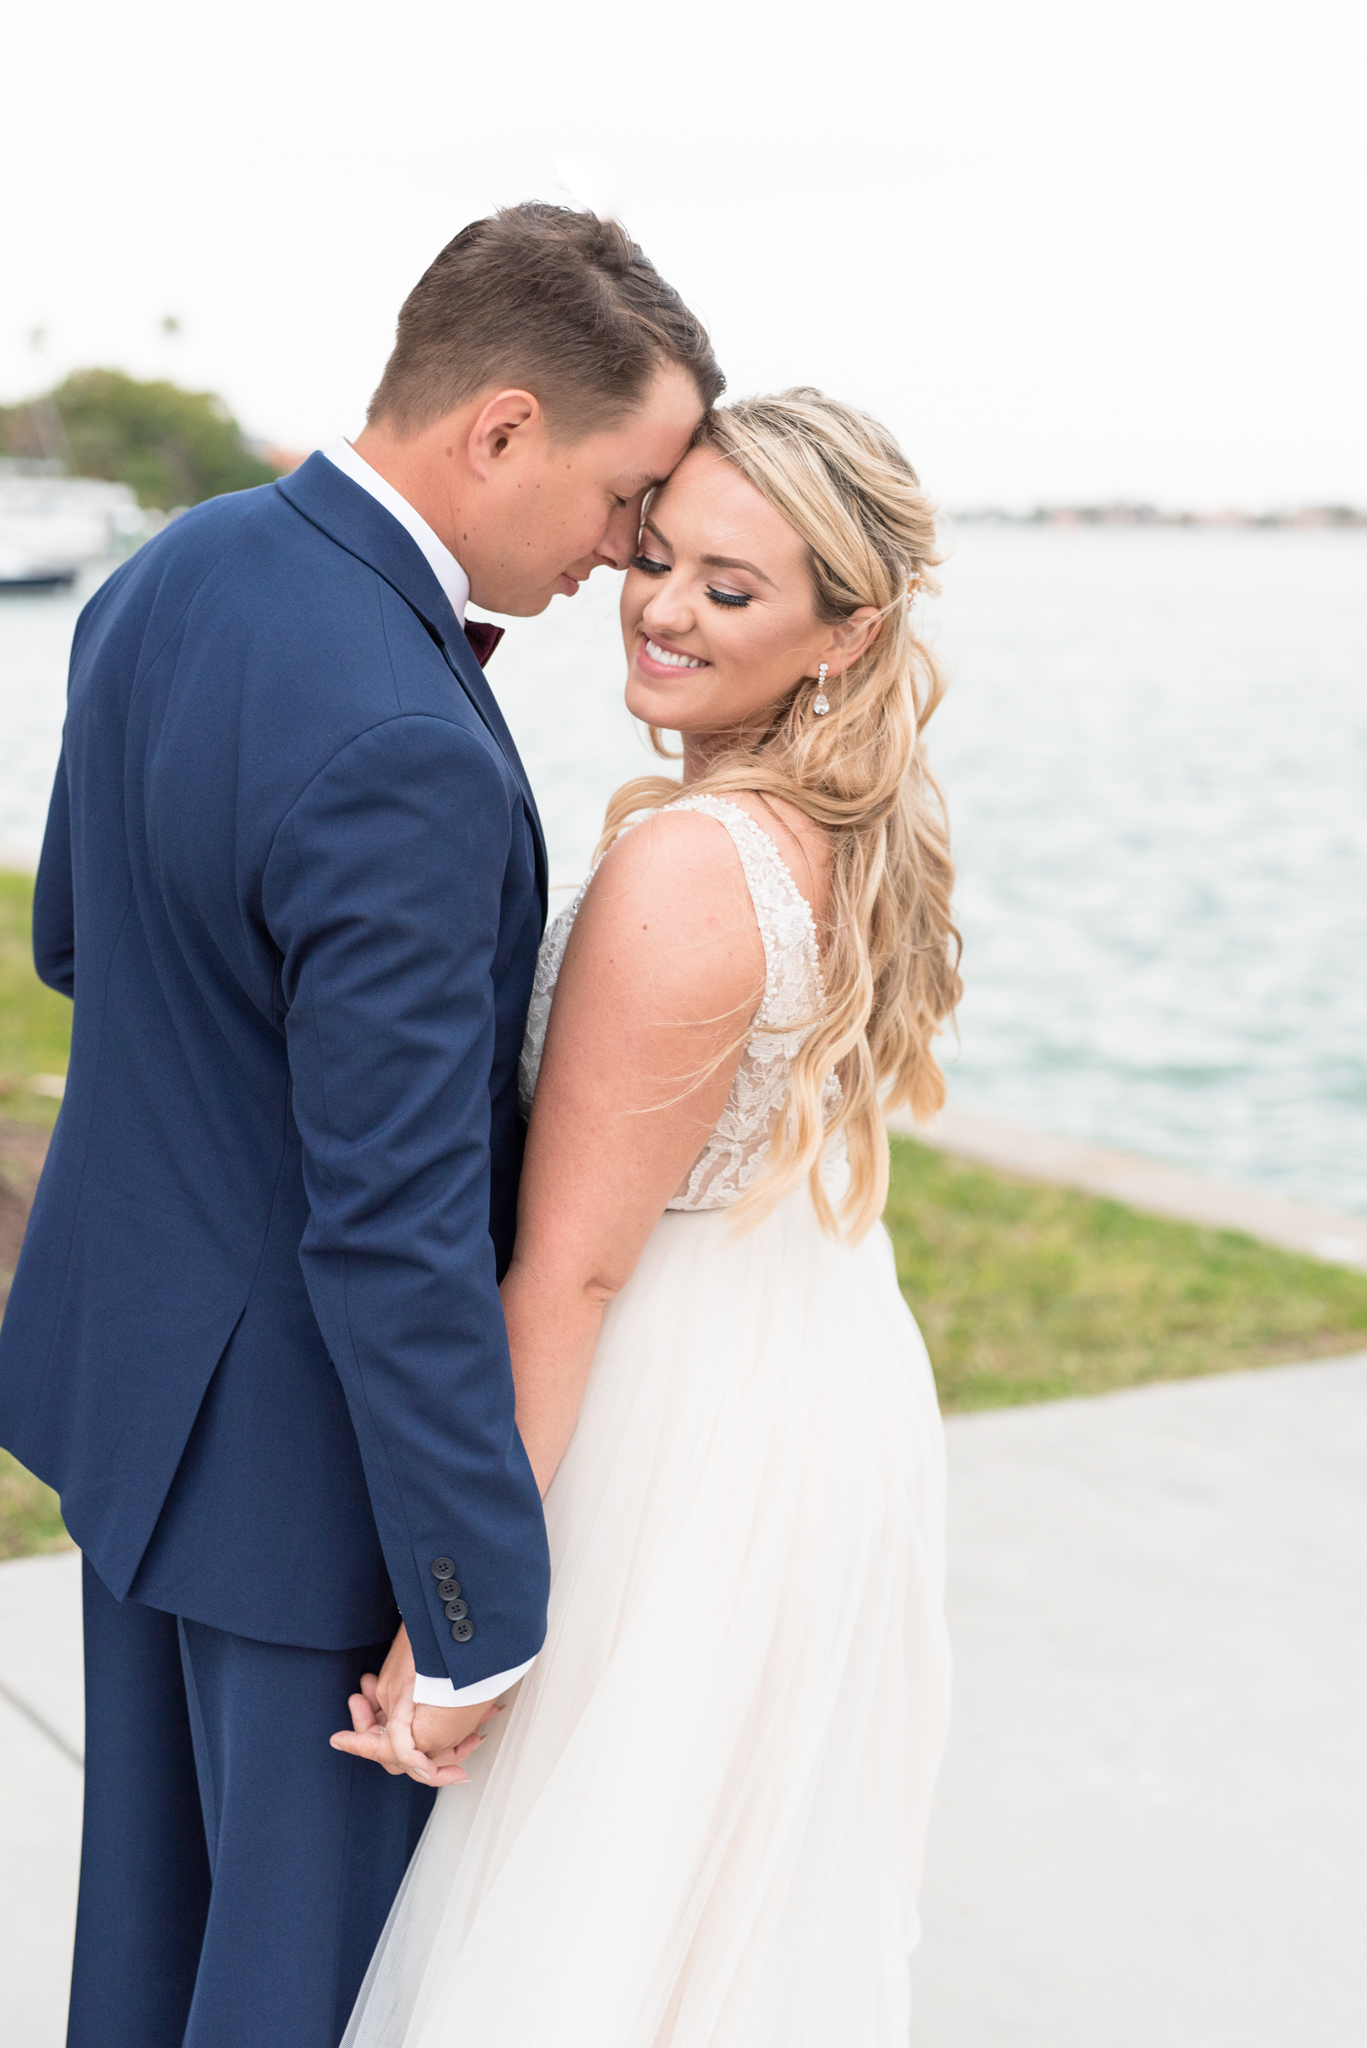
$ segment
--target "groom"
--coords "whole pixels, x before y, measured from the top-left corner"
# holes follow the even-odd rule
[[[366,429],[277,484],[192,510],[107,581],[82,615],[73,649],[68,718],[35,897],[35,957],[44,981],[75,998],[70,1078],[0,1339],[0,1440],[57,1490],[84,1561],[88,1777],[69,2048],[335,2048],[432,1794],[328,1745],[362,1672],[376,1667],[403,1617],[417,1675],[389,1681],[391,1760],[443,1782],[493,1698],[533,1659],[543,1639],[548,1563],[538,1492],[519,1439],[497,1282],[510,1254],[520,1155],[515,1078],[546,893],[545,849],[525,773],[480,668],[499,634],[463,621],[466,602],[524,617],[634,550],[643,492],[672,470],[722,383],[703,329],[616,224],[529,204],[464,229],[409,295]]]

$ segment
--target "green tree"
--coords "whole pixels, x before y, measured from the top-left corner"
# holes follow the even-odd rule
[[[0,451],[14,455],[61,455],[74,473],[130,484],[142,505],[166,510],[275,480],[277,470],[252,452],[226,406],[215,394],[187,391],[168,381],[139,381],[117,370],[95,368],[74,372],[50,393],[27,404],[0,409]]]

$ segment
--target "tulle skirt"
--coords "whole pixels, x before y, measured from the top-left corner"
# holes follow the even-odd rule
[[[928,1806],[947,1722],[949,1657],[942,1610],[945,1453],[925,1346],[897,1288],[890,1243],[880,1227],[852,1247],[823,1234],[803,1188],[748,1234],[735,1234],[725,1211],[665,1213],[628,1285],[608,1310],[577,1432],[546,1501],[554,1571],[547,1644],[462,1784],[442,1790],[369,1972],[343,2048],[906,2048],[909,1966]]]

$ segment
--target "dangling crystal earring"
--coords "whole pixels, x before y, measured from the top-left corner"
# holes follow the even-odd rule
[[[819,667],[817,679],[817,691],[813,704],[813,711],[816,716],[824,716],[830,711],[830,705],[824,689],[824,685],[829,665],[823,662]]]

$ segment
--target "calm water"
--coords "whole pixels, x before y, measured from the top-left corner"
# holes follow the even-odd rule
[[[968,994],[950,1080],[955,1101],[1046,1128],[1119,1143],[1204,1169],[1367,1212],[1367,534],[1235,530],[1070,530],[969,527],[957,533],[937,630],[955,685],[932,730],[957,834]],[[558,883],[581,875],[610,789],[651,761],[621,709],[613,590],[604,585],[513,628],[490,669],[540,795]],[[32,864],[60,729],[63,669],[80,595],[0,599],[0,855]]]

